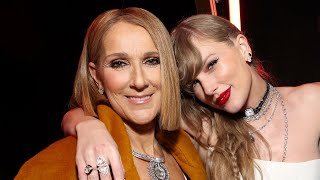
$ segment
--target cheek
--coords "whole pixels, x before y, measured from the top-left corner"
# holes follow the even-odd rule
[[[114,71],[110,72],[105,72],[103,75],[103,85],[104,89],[110,91],[111,93],[114,92],[118,91],[122,89],[127,86],[128,83],[130,79],[129,78],[130,74],[119,71]]]
[[[217,83],[225,84],[226,82],[227,84],[230,79],[231,78],[235,76],[235,75],[238,71],[238,69],[236,65],[231,63],[226,63],[222,65],[213,73],[214,78],[216,79]]]
[[[200,85],[197,85],[194,89],[194,94],[196,98],[200,100],[200,101],[205,103],[205,94],[203,90]]]
[[[152,68],[145,72],[146,74],[146,76],[151,84],[153,85],[151,86],[157,87],[159,90],[161,87],[161,73],[160,66],[158,69],[158,67],[156,68]],[[166,80],[165,78],[164,80]]]

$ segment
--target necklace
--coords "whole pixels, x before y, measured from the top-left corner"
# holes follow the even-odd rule
[[[278,102],[280,98],[280,94],[278,92],[277,95],[275,105],[273,110],[270,116],[266,122],[265,124],[264,124],[254,131],[250,132],[249,130],[249,135],[252,142],[254,142],[255,138],[254,140],[253,134],[264,129],[271,121],[273,118],[275,111],[277,107]],[[271,93],[273,97],[274,92],[273,94],[273,90],[274,91],[272,87],[271,91],[272,91]],[[270,104],[271,106],[272,102],[272,99],[271,97],[269,105]]]
[[[270,86],[273,92],[274,91],[277,97],[277,98],[276,102],[275,107],[271,115],[266,123],[255,131],[253,132],[249,132],[250,139],[254,142],[254,139],[253,134],[256,132],[261,130],[265,128],[268,123],[272,120],[277,104],[280,99],[283,114],[284,118],[284,140],[283,149],[282,162],[284,162],[286,158],[287,154],[288,144],[288,122],[287,111],[284,102],[284,100],[280,93],[274,88],[270,85]]]
[[[283,111],[285,128],[284,131],[284,142],[283,149],[282,162],[284,162],[286,158],[287,154],[287,152],[288,146],[287,148],[288,142],[288,121],[287,112],[284,102],[283,98],[280,94],[279,92],[276,93],[279,93],[281,101],[282,111]]]
[[[272,91],[272,87],[267,81],[266,83],[267,87],[264,95],[260,102],[256,108],[249,108],[245,109],[243,117],[244,120],[248,122],[260,119],[269,109],[271,104],[270,102],[270,98],[272,94],[271,91]]]
[[[134,150],[132,150],[132,155],[135,157],[143,160],[149,162],[149,166],[148,171],[149,169],[149,175],[151,176],[152,180],[169,180],[169,172],[167,168],[165,167],[164,162],[164,158],[154,157],[140,153]]]

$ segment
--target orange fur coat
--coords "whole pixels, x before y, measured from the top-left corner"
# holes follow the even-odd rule
[[[68,180],[77,179],[76,159],[75,161],[76,153],[76,137],[69,136],[53,143],[23,164],[15,178],[15,180],[54,180]],[[188,136],[183,130],[175,132],[166,133],[166,137],[160,139],[163,145],[170,148],[169,151],[174,157],[186,175],[192,180],[206,180],[207,178],[204,166],[198,153]],[[104,122],[107,128],[117,144],[125,170],[127,180],[134,180],[139,179],[139,176],[133,161],[130,142],[123,122],[119,116],[110,108],[104,105],[98,105],[98,112],[100,120]]]

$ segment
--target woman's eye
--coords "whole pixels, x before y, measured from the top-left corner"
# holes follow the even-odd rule
[[[145,63],[149,65],[156,65],[160,64],[160,59],[155,57],[151,58],[146,59]]]
[[[207,65],[207,69],[210,70],[215,67],[213,66],[217,63],[218,59],[217,59],[210,61]]]
[[[128,64],[124,61],[120,60],[115,60],[111,62],[109,66],[114,69],[118,69],[123,67],[127,65]]]

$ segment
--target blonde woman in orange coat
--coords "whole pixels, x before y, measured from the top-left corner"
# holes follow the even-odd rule
[[[125,176],[114,176],[115,169],[110,170],[110,162],[114,161],[109,157],[104,145],[94,147],[97,157],[86,159],[83,164],[82,158],[76,157],[76,138],[69,136],[52,144],[24,163],[15,178],[16,180],[37,179],[134,179],[161,179],[165,180],[172,179],[178,180],[195,179],[206,180],[206,174],[203,164],[196,150],[188,136],[180,127],[180,94],[178,74],[169,33],[158,18],[146,10],[139,8],[126,8],[124,9],[115,9],[104,12],[93,21],[87,32],[74,83],[73,99],[72,103],[76,106],[81,106],[86,115],[99,117],[103,129],[109,131],[116,144],[121,156],[117,160],[122,162]]]

